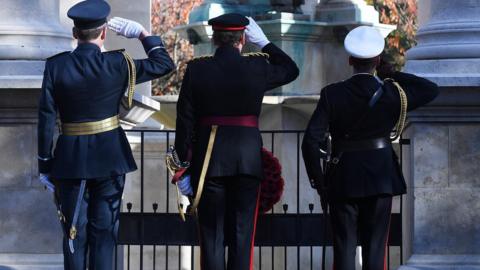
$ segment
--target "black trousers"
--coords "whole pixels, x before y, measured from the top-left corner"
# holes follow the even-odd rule
[[[74,244],[75,251],[72,255],[69,249],[68,238],[64,237],[63,243],[64,263],[64,269],[69,270],[86,270],[88,256],[88,270],[113,270],[113,253],[116,242],[118,229],[118,221],[125,178],[125,175],[118,176],[98,179],[87,179],[86,190],[81,203],[78,221],[76,227],[78,232]],[[62,212],[66,218],[66,229],[69,229],[72,221],[79,191],[81,180],[62,179],[55,181],[56,193],[57,198],[62,208]]]
[[[355,260],[357,243],[360,243],[362,250],[362,270],[384,270],[386,265],[386,252],[390,223],[392,200],[391,196],[378,196],[372,197],[331,202],[330,206],[331,222],[333,232],[334,250],[334,270],[355,270]]]
[[[249,270],[253,269],[253,248],[256,220],[258,213],[258,204],[260,180],[256,178],[245,176],[226,177],[210,178],[206,180],[201,200],[198,209],[198,218],[201,253],[201,269],[206,270]],[[228,246],[228,259],[227,266],[225,263],[225,246]]]

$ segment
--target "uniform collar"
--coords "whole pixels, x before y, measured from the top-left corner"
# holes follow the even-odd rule
[[[360,72],[361,73],[356,73],[351,76],[363,75],[372,76],[374,75],[370,73]]]
[[[235,56],[233,57],[239,56],[237,57],[241,56],[241,55],[240,51],[236,48],[232,46],[221,46],[216,49],[215,56],[216,57]]]
[[[101,50],[100,47],[93,43],[89,43],[88,42],[84,43],[79,43],[77,46],[76,50],[96,50],[100,51]]]
[[[377,80],[377,82],[381,83],[383,82],[376,74],[366,73],[356,73],[352,75],[352,78],[358,77],[365,78],[373,78]]]

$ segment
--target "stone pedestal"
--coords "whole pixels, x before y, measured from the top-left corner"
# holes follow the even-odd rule
[[[441,94],[431,105],[409,114],[409,123],[404,136],[412,141],[404,161],[410,166],[405,172],[409,187],[405,212],[405,253],[409,259],[403,269],[480,269],[480,206],[479,201],[480,187],[478,163],[480,159],[480,151],[478,144],[480,137],[480,52],[480,37],[478,36],[480,5],[477,1],[460,0],[456,1],[426,0],[419,2],[419,16],[421,24],[417,35],[418,45],[407,53],[406,71],[431,79],[440,85]]]
[[[372,24],[379,24],[379,14],[374,8],[374,7],[366,4],[365,0],[323,0],[317,7],[317,11],[315,15],[315,19],[320,21],[333,22],[344,22],[342,23],[360,22]]]
[[[396,28],[396,26],[383,24],[379,22],[379,14],[373,6],[366,4],[365,0],[322,0],[317,6],[314,18],[315,21],[326,22],[336,26],[338,32],[340,32],[344,34],[342,41],[347,33],[354,28],[360,25],[367,25],[376,27],[382,34],[385,37]]]
[[[271,10],[270,0],[205,0],[200,6],[196,8],[191,12],[189,16],[189,20],[190,24],[200,22],[208,21],[208,19],[221,15],[225,13],[234,12],[239,13],[250,16],[267,12],[267,11]]]

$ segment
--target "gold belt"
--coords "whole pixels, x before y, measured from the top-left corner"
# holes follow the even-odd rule
[[[62,134],[70,136],[87,135],[91,135],[100,133],[116,129],[120,126],[119,116],[115,114],[115,116],[105,119],[97,121],[78,123],[62,123]]]

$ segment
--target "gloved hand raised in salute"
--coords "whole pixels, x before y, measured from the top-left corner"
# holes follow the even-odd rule
[[[270,42],[266,36],[263,31],[255,21],[252,17],[247,17],[249,21],[249,25],[245,28],[246,41],[255,45],[256,45],[262,49],[268,44],[270,43]]]
[[[141,39],[144,37],[149,35],[149,34],[141,24],[135,21],[119,17],[114,17],[108,21],[108,25],[109,29],[115,32],[119,35],[123,36],[127,38],[137,38]]]

